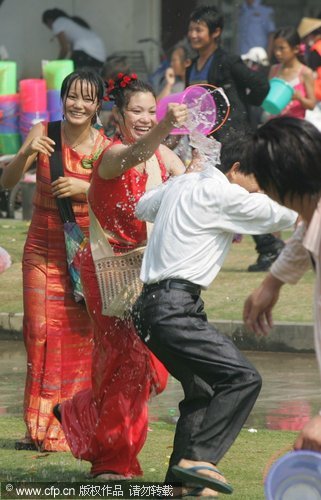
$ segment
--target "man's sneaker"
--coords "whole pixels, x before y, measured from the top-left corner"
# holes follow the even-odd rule
[[[258,258],[255,264],[250,265],[248,268],[248,272],[263,272],[268,271],[268,270],[272,264],[277,258],[281,252],[284,246],[284,243],[283,246],[279,245],[279,248],[273,252],[271,252],[263,254],[259,254]]]

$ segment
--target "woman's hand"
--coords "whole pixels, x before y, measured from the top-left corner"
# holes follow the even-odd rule
[[[171,103],[169,105],[168,103],[168,108],[164,121],[168,123],[173,127],[177,127],[178,128],[186,122],[188,117],[188,109],[186,105],[185,104]]]
[[[21,153],[27,157],[31,156],[31,155],[37,153],[35,154],[42,153],[51,156],[51,155],[54,151],[55,142],[53,140],[46,136],[39,136],[34,138],[22,148]]]
[[[297,90],[294,90],[294,92],[292,96],[292,101],[297,100],[300,102],[302,101],[303,96],[301,92]]]
[[[89,187],[89,182],[79,179],[72,177],[60,177],[55,181],[51,183],[52,189],[52,193],[54,197],[60,198],[73,197],[77,197],[80,195],[85,195]]]

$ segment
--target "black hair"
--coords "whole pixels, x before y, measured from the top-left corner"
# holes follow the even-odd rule
[[[48,24],[48,22],[52,22],[61,17],[69,18],[69,15],[65,12],[63,10],[56,8],[52,8],[54,9],[49,9],[43,12],[42,17],[42,21],[44,24]]]
[[[49,9],[43,12],[42,17],[42,21],[44,24],[48,24],[48,22],[53,22],[57,19],[63,17],[64,17],[73,21],[79,25],[88,29],[91,29],[90,25],[83,19],[81,17],[77,16],[70,16],[64,11],[58,8],[52,8],[54,9]]]
[[[78,16],[73,16],[69,18],[75,22],[79,25],[85,28],[90,29],[91,29],[90,25],[82,18]]]
[[[315,35],[320,35],[321,33],[321,28],[318,28],[314,30],[310,33],[308,34],[310,35],[317,36]]]
[[[112,55],[106,58],[106,60],[104,64],[101,72],[103,79],[107,80],[116,78],[119,72],[128,74],[131,70],[129,66],[128,60],[126,56]]]
[[[76,70],[65,77],[62,83],[60,95],[62,102],[64,103],[67,97],[70,90],[72,84],[76,81],[80,81],[81,87],[81,93],[84,97],[83,90],[83,86],[84,82],[88,83],[91,95],[93,102],[97,100],[99,106],[101,105],[104,94],[105,88],[104,82],[98,73],[94,71],[88,70]],[[94,117],[93,122],[97,121]]]
[[[205,23],[208,27],[210,33],[213,33],[219,27],[222,31],[224,27],[224,18],[222,13],[214,6],[201,6],[193,10],[189,18],[189,22],[197,22],[201,21]]]
[[[107,93],[110,101],[113,101],[122,114],[129,102],[132,95],[139,92],[150,93],[156,98],[156,96],[153,87],[148,83],[142,80],[136,79],[130,79],[126,86],[122,86],[121,83],[125,77],[131,78],[131,75],[121,74],[121,77],[116,79],[114,83],[114,87],[111,91]]]
[[[244,160],[241,166],[242,173],[253,173],[261,189],[267,192],[267,194],[277,193],[279,200],[283,203],[287,195],[291,198],[296,195],[302,198],[305,194],[313,195],[321,192],[321,132],[312,124],[302,119],[284,116],[271,119],[262,126],[246,141],[245,146]]]
[[[287,41],[287,42],[292,48],[295,47],[301,43],[301,39],[298,32],[294,27],[290,26],[286,26],[279,29],[274,33],[273,39],[276,40],[277,38],[281,38]]]
[[[230,128],[225,136],[220,140],[221,146],[220,159],[221,163],[216,165],[217,168],[226,174],[232,167],[234,163],[239,162],[240,164],[240,172],[242,163],[243,165],[244,148],[244,144],[245,140],[249,137],[250,133],[248,130],[241,131]]]
[[[178,42],[177,44],[173,46],[170,52],[171,57],[173,53],[173,52],[179,49],[182,49],[183,53],[183,62],[184,62],[189,59],[191,59],[195,56],[195,52],[193,50],[189,45],[189,44],[182,42]]]

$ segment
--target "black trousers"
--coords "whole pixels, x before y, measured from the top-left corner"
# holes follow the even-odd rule
[[[184,392],[184,399],[179,403],[180,414],[175,433],[173,452],[171,456],[166,481],[176,481],[171,472],[171,467],[183,458],[199,461],[205,461],[217,464],[237,437],[257,398],[261,387],[261,378],[256,370],[234,345],[232,341],[208,323],[203,302],[199,294],[171,288],[167,279],[166,288],[163,281],[160,287],[154,286],[143,290],[133,309],[133,319],[139,335],[148,348],[161,360],[171,374],[181,382]]]
[[[252,237],[256,244],[256,252],[259,254],[268,254],[270,253],[275,254],[279,251],[280,253],[280,251],[284,245],[283,241],[272,234],[268,233],[270,234],[258,235],[252,235]]]

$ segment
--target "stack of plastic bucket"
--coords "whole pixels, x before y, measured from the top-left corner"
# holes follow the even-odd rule
[[[0,61],[0,155],[11,154],[15,154],[21,146],[21,138],[19,132],[19,96],[16,92],[16,78],[17,72],[16,63],[12,61]]]
[[[63,112],[62,105],[60,97],[61,86],[63,81],[67,75],[74,71],[74,64],[72,60],[54,60],[46,63],[43,68],[43,74],[46,81],[48,92],[47,90],[48,109],[50,117],[50,121],[61,120]]]
[[[56,90],[52,89],[47,91],[47,100],[48,106],[49,120],[51,121],[55,121],[62,120],[63,114],[62,102],[60,96],[60,90]]]
[[[20,91],[20,107],[21,111],[20,118],[20,132],[24,140],[28,133],[33,126],[39,122],[48,120],[47,101],[47,94],[46,81],[43,79],[26,79],[20,81],[19,87]]]

